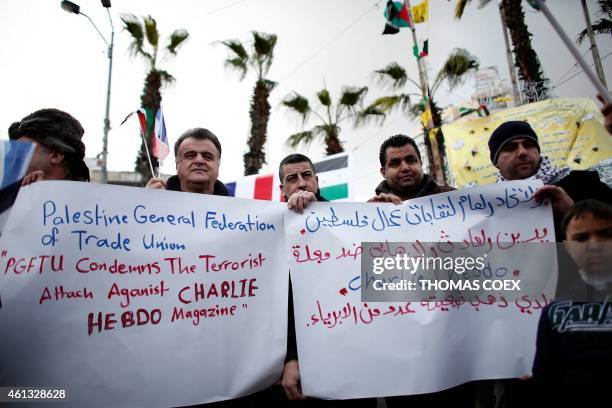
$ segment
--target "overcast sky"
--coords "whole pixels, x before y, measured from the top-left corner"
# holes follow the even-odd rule
[[[366,0],[132,0],[128,1],[112,0],[111,14],[115,25],[115,39],[108,163],[109,170],[131,170],[140,142],[136,120],[118,127],[125,115],[139,107],[146,67],[142,60],[130,58],[127,52],[130,35],[121,29],[120,15],[127,12],[155,17],[163,39],[178,27],[190,31],[190,38],[174,60],[163,61],[160,65],[178,79],[174,85],[163,90],[163,103],[170,143],[190,127],[207,127],[220,137],[223,147],[220,180],[232,181],[243,173],[243,155],[250,126],[248,112],[255,77],[248,75],[241,83],[237,74],[225,70],[223,63],[226,53],[224,47],[212,45],[215,41],[227,39],[248,40],[251,29],[278,34],[275,56],[268,78],[280,83],[271,95],[272,115],[268,126],[267,165],[261,172],[274,171],[279,160],[290,152],[283,144],[288,136],[302,129],[300,121],[279,107],[280,101],[293,90],[310,98],[326,84],[335,99],[344,85],[369,86],[367,101],[383,93],[372,79],[372,72],[396,60],[418,81],[415,59],[412,55],[410,31],[405,29],[395,36],[382,36],[384,1]],[[0,0],[0,52],[2,87],[0,134],[5,139],[9,124],[40,108],[57,107],[73,114],[84,125],[87,156],[92,157],[101,152],[107,76],[106,46],[85,17],[66,13],[60,7],[60,0]],[[419,39],[429,38],[429,75],[432,79],[451,50],[456,47],[466,48],[478,57],[482,67],[497,66],[503,79],[509,78],[496,2],[478,10],[476,0],[468,7],[462,20],[453,20],[454,1],[430,0],[430,22],[416,26]],[[523,2],[528,25],[545,74],[555,86],[553,93],[555,97],[593,97],[596,92],[583,73],[569,79],[579,68],[546,19]],[[353,174],[360,183],[357,198],[369,196],[378,179],[377,150],[382,140],[395,133],[415,134],[418,125],[400,113],[387,118],[383,127],[371,126],[355,130],[349,123],[342,124],[341,138],[360,166]],[[578,0],[548,1],[549,7],[572,39],[584,26],[584,16]],[[110,36],[109,21],[99,0],[80,0],[81,11],[89,15],[105,35]],[[442,86],[436,95],[442,106],[461,103],[473,94],[473,80],[450,92]],[[596,38],[601,56],[606,58],[612,51],[610,36]],[[315,143],[308,152],[315,161],[324,155],[323,145]],[[174,157],[168,156],[162,170],[171,174],[174,169]],[[612,70],[609,57],[603,63],[607,80],[612,82]],[[580,48],[590,64],[592,60],[586,40]],[[595,1],[589,0],[588,5],[593,21],[597,10]]]

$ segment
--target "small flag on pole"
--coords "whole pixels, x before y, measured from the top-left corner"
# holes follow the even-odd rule
[[[149,134],[150,134],[154,124],[154,118],[153,113],[150,109],[146,108],[141,108],[136,111],[129,113],[121,123],[120,126],[122,126],[132,115],[137,114],[137,115],[141,129],[141,133],[144,138],[148,138]]]
[[[425,0],[419,4],[412,7],[412,11],[413,19],[414,23],[422,23],[428,20],[428,0]]]
[[[141,108],[136,111],[140,123],[141,129],[141,133],[143,137],[148,140],[149,137],[152,132],[154,125],[154,120],[153,111],[147,108]]]
[[[142,140],[145,147],[146,152],[148,161],[150,168],[152,177],[155,177],[155,175],[149,150],[147,141],[149,136],[154,130],[155,121],[152,110],[145,108],[141,108],[127,115],[123,121],[121,122],[120,126],[124,124],[134,113],[136,113],[140,123]]]
[[[159,161],[163,161],[167,157],[169,153],[169,145],[166,132],[165,122],[161,106],[160,107],[155,116],[154,132],[153,145],[153,154]]]
[[[400,28],[405,27],[410,27],[410,23],[408,11],[404,3],[402,2],[393,2],[392,0],[388,0],[387,4],[385,8],[385,14],[386,23],[385,28],[382,34],[394,34],[398,33]]]
[[[423,44],[423,48],[421,52],[419,53],[419,57],[424,57],[428,56],[428,39],[426,39]]]

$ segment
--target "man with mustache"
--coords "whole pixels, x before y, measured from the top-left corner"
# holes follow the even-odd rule
[[[588,199],[597,199],[609,204],[612,203],[612,191],[607,185],[600,181],[598,173],[594,171],[581,171],[573,170],[568,166],[560,168],[554,166],[549,158],[540,154],[540,147],[537,135],[529,123],[522,121],[506,121],[494,130],[488,142],[491,161],[499,171],[497,175],[497,182],[502,182],[514,180],[540,180],[545,184],[533,196],[538,201],[544,199],[549,200],[552,207],[557,241],[561,241],[563,236],[561,222],[565,213],[577,202]],[[502,397],[508,407],[519,407],[529,403],[533,391],[531,381],[514,379],[503,379],[500,383],[504,390]],[[563,288],[572,280],[571,272],[562,274],[558,284],[558,288]],[[567,257],[564,253],[560,257]]]
[[[183,133],[176,142],[174,148],[177,174],[169,178],[167,182],[159,178],[151,178],[145,187],[159,189],[225,196],[229,195],[228,191],[224,184],[218,180],[221,152],[221,146],[217,137],[209,130],[202,128],[192,128]]]
[[[397,134],[384,141],[380,148],[379,158],[381,166],[380,171],[384,179],[375,189],[376,195],[368,202],[392,202],[399,205],[406,200],[456,190],[451,187],[438,185],[430,175],[423,172],[420,152],[414,140],[406,135]]]
[[[492,134],[488,143],[492,164],[500,170],[497,176],[497,182],[514,180],[537,179],[550,187],[543,188],[536,198],[542,197],[551,199],[553,203],[553,209],[561,213],[570,208],[573,203],[587,199],[597,199],[608,203],[612,203],[612,190],[605,184],[600,181],[598,173],[593,171],[583,171],[573,170],[568,166],[560,168],[554,166],[549,158],[540,154],[540,147],[537,135],[529,123],[522,121],[509,121],[501,124]],[[565,205],[556,208],[555,204],[566,193],[573,200]]]

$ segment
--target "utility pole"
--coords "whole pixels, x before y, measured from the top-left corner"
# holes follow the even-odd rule
[[[499,0],[498,6],[500,15],[503,34],[506,50],[506,54],[510,78],[511,80],[513,92],[514,106],[519,106],[522,104],[522,100],[521,95],[518,88],[518,82],[512,56],[512,52],[510,46],[508,35],[508,31],[506,23],[506,19],[503,7],[503,3],[502,0]]]
[[[111,33],[110,42],[108,42],[105,36],[100,31],[92,19],[87,15],[80,11],[80,6],[68,0],[63,0],[61,3],[61,8],[67,12],[82,15],[88,19],[99,35],[107,46],[107,55],[109,63],[108,68],[107,87],[105,113],[103,136],[103,145],[102,152],[97,157],[101,157],[101,183],[105,185],[108,181],[107,163],[108,151],[108,135],[110,128],[110,121],[109,117],[110,109],[111,84],[114,40],[114,28],[109,9],[111,6],[111,0],[101,0],[102,6],[106,9],[111,29]]]
[[[585,17],[587,31],[588,35],[591,45],[591,49],[597,75],[607,89],[607,84],[605,78],[603,68],[601,64],[601,60],[597,46],[594,37],[592,27],[588,10],[586,0],[581,0],[583,10]]]
[[[431,146],[431,155],[433,163],[430,166],[430,171],[433,177],[438,184],[444,184],[444,179],[442,171],[442,166],[437,141],[435,137],[429,137],[434,126],[433,125],[432,115],[430,113],[428,121],[425,127],[425,138],[428,138]],[[424,98],[425,105],[425,109],[431,113],[430,97],[427,74],[424,64],[423,58],[417,57],[417,64],[419,72],[420,81],[422,94]],[[413,19],[412,12],[409,0],[404,0],[409,16],[409,20],[414,46],[418,47],[416,32]]]
[[[108,44],[107,55],[109,64],[108,67],[107,93],[106,98],[106,102],[104,123],[103,146],[102,152],[101,181],[102,185],[108,183],[107,159],[108,155],[108,136],[110,129],[110,120],[109,116],[110,110],[111,86],[113,57],[114,37],[114,28],[108,7],[110,7],[110,0],[106,9],[111,27],[111,38],[109,46]]]

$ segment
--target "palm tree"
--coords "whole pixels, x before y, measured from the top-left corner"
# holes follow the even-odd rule
[[[356,123],[360,116],[362,103],[368,88],[344,87],[338,100],[334,105],[328,90],[324,88],[316,94],[317,101],[321,106],[322,112],[313,110],[307,98],[295,92],[285,97],[281,104],[291,111],[300,115],[304,125],[312,113],[319,120],[319,124],[306,131],[299,132],[290,136],[286,142],[290,147],[295,148],[301,144],[308,146],[316,137],[322,137],[326,147],[326,154],[330,155],[343,152],[344,148],[339,138],[341,130],[339,123],[352,119]]]
[[[597,2],[599,10],[600,19],[595,22],[592,26],[593,34],[598,35],[607,34],[609,37],[612,32],[612,0],[598,0]],[[578,34],[577,41],[579,45],[583,43],[581,42],[587,37],[588,33],[586,28]]]
[[[506,25],[510,33],[511,40],[513,45],[513,52],[516,66],[518,70],[518,75],[520,79],[534,87],[534,92],[538,99],[543,95],[548,95],[548,88],[547,81],[543,73],[539,59],[531,44],[531,35],[525,22],[525,17],[522,5],[521,0],[501,0]],[[456,0],[455,16],[458,20],[462,17],[465,7],[472,0]],[[490,0],[480,0],[481,5],[489,4]]]
[[[158,68],[159,56],[159,45],[160,35],[157,28],[156,20],[150,16],[142,17],[142,21],[133,14],[125,14],[121,16],[124,28],[133,37],[128,49],[132,57],[141,57],[146,61],[148,70],[141,98],[141,106],[146,109],[154,115],[160,107],[162,98],[160,90],[163,85],[174,83],[175,79],[169,72]],[[175,57],[179,48],[188,39],[189,34],[186,30],[178,29],[171,34],[163,51],[168,56]],[[150,172],[144,142],[142,142],[136,161],[135,170],[140,173],[143,177]],[[151,157],[154,170],[160,166],[155,157]],[[147,141],[149,152],[152,152],[152,139],[148,137]],[[147,134],[152,134],[149,129]]]
[[[385,67],[373,73],[381,85],[388,87],[392,92],[397,92],[404,88],[407,83],[413,84],[418,93],[396,93],[378,98],[362,112],[361,118],[366,121],[371,114],[375,119],[381,113],[385,114],[397,109],[407,111],[412,118],[420,116],[425,110],[425,98],[429,99],[434,129],[442,126],[442,110],[438,105],[435,99],[436,92],[443,83],[448,83],[450,90],[464,82],[469,74],[474,73],[480,66],[477,58],[464,49],[456,48],[451,53],[438,73],[432,85],[427,91],[427,95],[422,94],[420,84],[409,77],[405,69],[396,62],[392,62]],[[437,139],[440,158],[444,156],[444,141],[442,133],[438,131]],[[429,163],[433,163],[430,140],[425,138],[428,153]],[[411,96],[417,96],[419,101],[413,105],[411,101]]]
[[[240,80],[244,79],[249,68],[254,71],[257,77],[252,97],[250,110],[251,126],[250,136],[247,142],[248,150],[244,155],[245,175],[257,174],[265,162],[265,154],[264,150],[267,134],[267,126],[270,114],[270,105],[268,101],[271,92],[277,83],[266,78],[273,60],[273,53],[277,40],[277,35],[252,31],[250,56],[243,44],[237,40],[227,40],[220,43],[226,46],[230,54],[225,61],[226,67],[236,70],[240,73]]]

